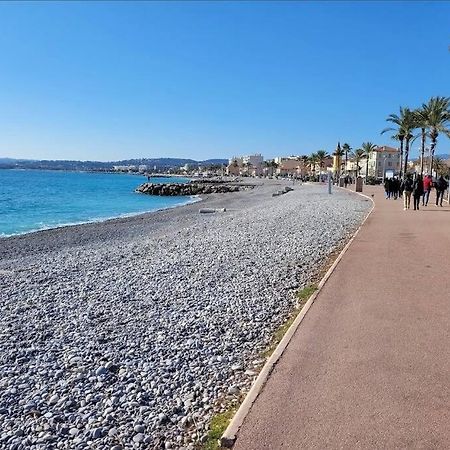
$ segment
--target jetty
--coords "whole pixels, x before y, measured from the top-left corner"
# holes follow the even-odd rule
[[[205,194],[220,194],[252,189],[254,188],[255,184],[247,184],[224,182],[220,182],[216,180],[201,180],[185,183],[142,183],[136,190],[136,192],[150,195],[165,196],[189,196]]]

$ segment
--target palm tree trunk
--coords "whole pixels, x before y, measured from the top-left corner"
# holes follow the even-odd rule
[[[365,173],[366,178],[366,182],[367,182],[368,174],[369,163],[369,159],[367,156],[366,161],[366,175]]]
[[[404,159],[404,174],[406,177],[407,169],[408,160],[409,152],[409,145],[410,139],[406,138],[405,141],[405,149],[404,154],[405,152]]]
[[[348,152],[346,149],[345,154],[345,165],[344,169],[345,171],[345,175],[348,175],[347,167],[349,166],[347,166],[348,160]]]
[[[403,176],[403,155],[404,151],[403,149],[404,145],[404,141],[402,138],[400,141],[400,176],[401,179]]]
[[[420,173],[423,177],[424,161],[425,145],[426,135],[425,128],[422,128],[421,131],[421,168]]]

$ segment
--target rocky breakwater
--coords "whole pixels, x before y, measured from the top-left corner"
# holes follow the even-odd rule
[[[145,183],[139,186],[135,191],[138,192],[151,195],[168,196],[186,196],[223,193],[236,192],[243,190],[252,189],[253,185],[223,183],[211,182],[212,183],[201,181],[203,182],[179,183],[160,184],[158,183]]]

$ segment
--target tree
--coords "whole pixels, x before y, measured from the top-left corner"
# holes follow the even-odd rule
[[[307,155],[302,155],[300,158],[300,159],[302,163],[302,172],[304,168],[306,171],[306,168],[309,162],[309,159]],[[302,174],[303,176],[303,173]]]
[[[427,107],[423,106],[414,111],[414,118],[416,127],[421,129],[421,142],[420,165],[420,174],[423,175],[424,163],[424,158],[426,139],[427,135],[428,119],[428,112]]]
[[[365,157],[365,152],[364,150],[360,148],[361,149],[356,149],[353,155],[356,165],[356,175],[358,178],[359,174],[360,168],[359,164],[361,160]]]
[[[318,157],[316,152],[315,154],[314,151],[309,157],[309,162],[311,169],[313,178],[315,178],[316,165],[318,161]]]
[[[317,157],[317,161],[321,170],[323,169],[325,165],[325,160],[330,157],[329,156],[327,152],[323,150],[320,150],[316,152]]]
[[[446,162],[443,158],[439,156],[435,156],[434,161],[434,165],[437,176],[441,176],[447,175],[449,171],[449,167]]]
[[[249,162],[245,163],[244,162],[244,166],[246,169],[247,176],[249,174],[253,167],[253,165]]]
[[[341,160],[343,155],[344,157],[345,152],[341,147],[339,141],[336,148],[336,149],[333,154],[336,158],[336,164],[338,167],[338,171],[337,176],[340,177],[342,170],[342,165]]]
[[[351,153],[352,149],[348,143],[344,143],[342,147],[343,152],[344,150],[345,160],[345,171],[347,172],[348,157]]]
[[[267,170],[264,170],[265,175],[269,175],[269,176],[273,175],[273,170],[271,165],[271,161],[266,160],[263,162],[264,168]]]
[[[366,158],[366,170],[365,174],[366,180],[367,182],[368,174],[369,158],[370,158],[373,152],[377,147],[376,145],[370,142],[366,142],[362,144],[362,149]]]
[[[429,131],[429,135],[431,143],[430,146],[430,173],[432,175],[434,154],[437,143],[437,139],[440,133],[444,134],[448,137],[450,137],[450,129],[448,128],[450,124],[450,97],[441,97],[432,97],[427,104],[423,104],[422,107],[426,116],[426,124]]]
[[[387,117],[386,121],[393,123],[397,127],[390,127],[382,130],[381,135],[388,131],[395,131],[400,142],[400,157],[402,161],[404,153],[403,171],[406,175],[409,152],[410,141],[414,136],[412,133],[416,126],[415,116],[412,110],[408,108],[400,107],[400,115],[395,114],[391,114]],[[402,168],[400,171],[400,176],[402,176]]]

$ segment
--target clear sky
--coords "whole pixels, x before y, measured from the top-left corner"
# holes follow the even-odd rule
[[[450,2],[388,2],[210,2],[68,2],[0,2],[0,157],[109,160],[136,157],[188,157],[196,159],[231,156],[235,154],[261,152],[267,157],[294,154],[308,154],[321,148],[331,152],[339,140],[357,148],[364,140],[389,145],[389,137],[380,136],[387,114],[398,111],[400,105],[416,107],[433,95],[450,95]],[[441,137],[437,153],[450,153],[450,141]]]

